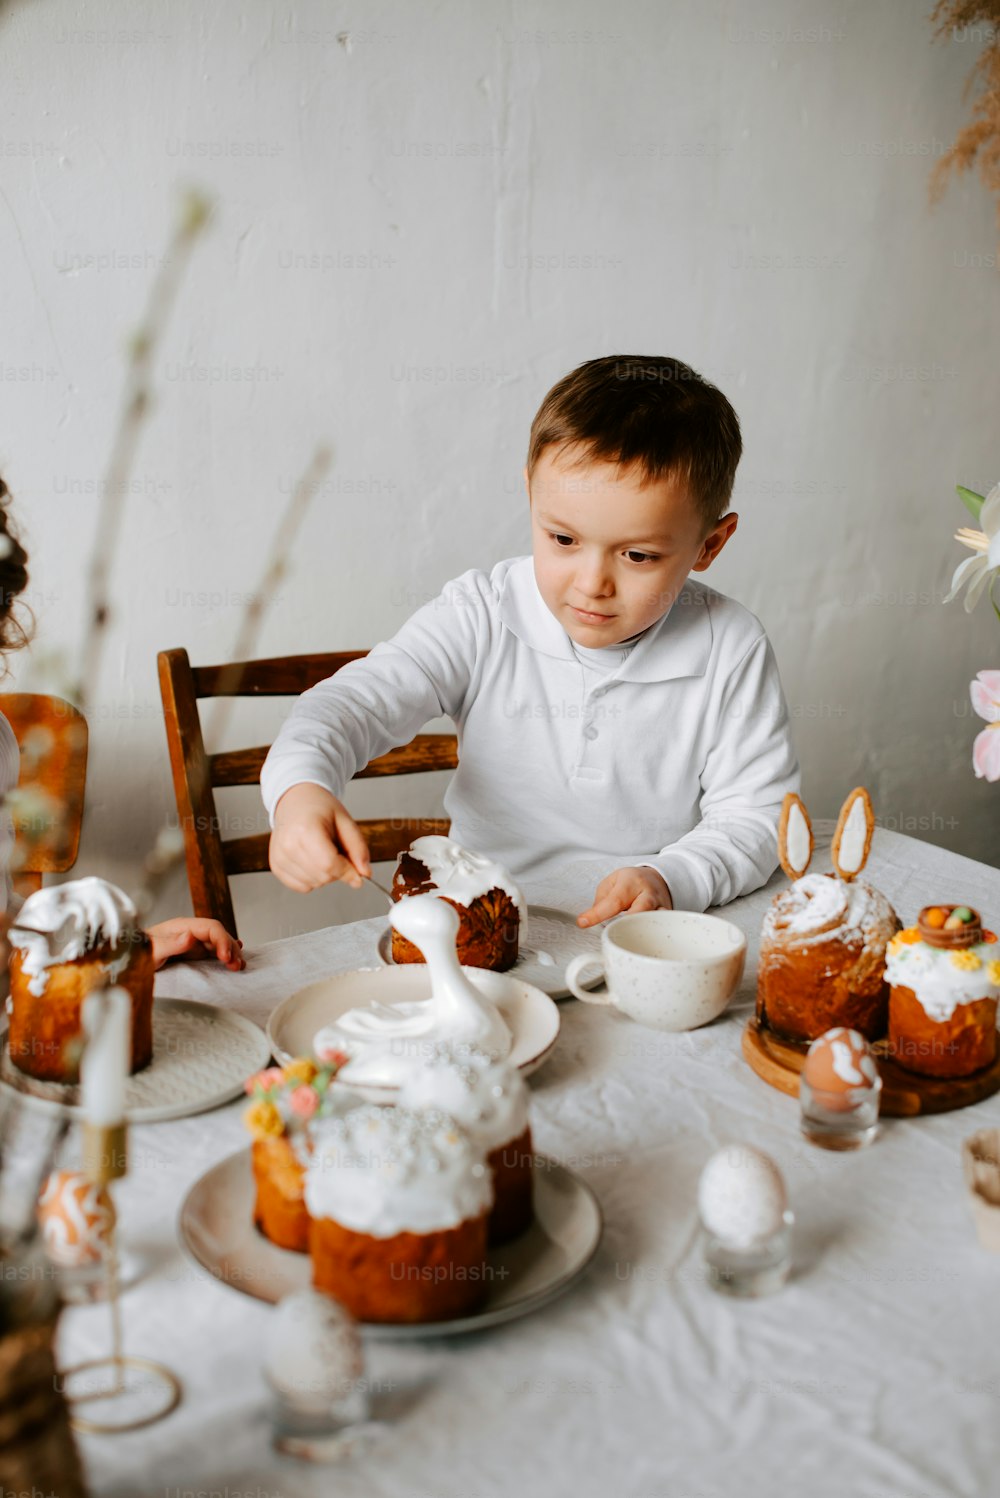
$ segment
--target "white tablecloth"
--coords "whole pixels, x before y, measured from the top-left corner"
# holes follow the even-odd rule
[[[745,980],[729,1012],[711,1027],[676,1036],[654,1032],[605,1009],[564,1002],[560,1043],[532,1082],[535,1147],[580,1173],[596,1191],[607,1219],[603,1246],[586,1276],[562,1299],[533,1316],[475,1337],[370,1347],[368,1373],[393,1417],[388,1433],[338,1468],[310,1468],[273,1454],[260,1348],[270,1310],[190,1267],[177,1246],[175,1217],[186,1190],[209,1165],[246,1143],[238,1103],[199,1117],[132,1130],[133,1173],[117,1188],[124,1245],[149,1260],[149,1272],[123,1299],[126,1349],[167,1362],[184,1380],[183,1405],[160,1425],[128,1436],[82,1438],[94,1494],[294,1498],[335,1493],[341,1498],[483,1498],[491,1494],[613,1495],[617,1498],[786,1498],[949,1498],[1000,1493],[1000,1261],[978,1247],[963,1189],[959,1142],[977,1127],[1000,1123],[1000,1096],[962,1112],[914,1121],[888,1121],[874,1148],[842,1156],[808,1146],[798,1133],[797,1104],[761,1083],[741,1058],[740,1035],[753,1003],[759,925],[780,873],[770,887],[725,908],[751,940]],[[695,1246],[695,1199],[698,1174],[711,1152],[733,1141],[753,1143],[771,1153],[784,1169],[796,1218],[796,1273],[781,1294],[756,1302],[731,1301],[706,1286]],[[158,975],[157,992],[231,1005],[261,1023],[286,994],[325,974],[373,963],[378,919],[252,948],[244,974],[229,974],[210,964],[177,966]],[[905,923],[935,899],[970,902],[993,924],[1000,920],[1000,872],[897,834],[879,830],[865,877],[885,891]],[[63,1365],[107,1350],[107,1311],[90,1307],[66,1312],[59,1339]],[[591,875],[579,867],[528,898],[578,912],[594,891]]]

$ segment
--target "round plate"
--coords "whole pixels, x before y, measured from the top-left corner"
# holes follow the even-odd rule
[[[569,1170],[540,1157],[534,1179],[536,1221],[524,1234],[490,1251],[488,1261],[494,1270],[493,1287],[482,1309],[471,1315],[443,1322],[412,1324],[362,1323],[366,1335],[376,1340],[415,1339],[474,1332],[529,1314],[562,1294],[585,1270],[599,1246],[603,1228],[601,1210],[590,1188]],[[312,1283],[310,1257],[277,1247],[257,1231],[252,1219],[255,1191],[249,1149],[226,1157],[198,1179],[183,1202],[178,1219],[179,1242],[187,1256],[216,1279],[249,1296],[272,1304]]]
[[[373,999],[388,1005],[430,998],[429,972],[422,963],[360,969],[319,980],[288,997],[272,1012],[266,1030],[273,1054],[280,1063],[313,1054],[313,1040],[318,1030],[333,1023],[351,1008],[367,1006]],[[560,1025],[559,1010],[550,997],[535,987],[505,974],[463,966],[463,972],[496,1004],[512,1032],[513,1044],[508,1059],[527,1076],[541,1065],[557,1041]],[[390,1088],[365,1088],[365,1095],[390,1094]]]
[[[517,961],[506,973],[531,984],[557,1000],[573,997],[564,982],[565,971],[572,958],[582,953],[590,953],[598,963],[601,959],[601,942],[599,930],[584,930],[577,926],[573,916],[557,908],[529,905],[528,911],[527,940],[521,945]],[[387,925],[378,940],[377,953],[380,960],[388,966],[396,966],[391,955],[391,927]],[[600,971],[581,979],[581,986],[588,989],[599,985],[602,980]],[[400,967],[420,964],[399,964]]]
[[[165,1121],[212,1109],[243,1093],[245,1078],[266,1065],[270,1056],[269,1041],[258,1025],[234,1011],[187,999],[161,998],[153,1000],[153,1059],[148,1067],[126,1079],[126,1119],[134,1123]],[[36,1080],[16,1068],[10,1059],[5,1028],[0,1046],[0,1089],[16,1093],[30,1105],[50,1111],[80,1112],[77,1086]]]

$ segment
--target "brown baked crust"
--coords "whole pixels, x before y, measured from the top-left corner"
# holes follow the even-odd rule
[[[839,926],[825,941],[820,934],[805,942],[787,934],[778,939],[762,939],[759,959],[756,1010],[758,1020],[785,1040],[806,1044],[837,1025],[855,1029],[871,1041],[885,1034],[888,1010],[888,985],[885,980],[885,952],[889,939],[902,926],[892,908],[890,919],[876,941],[866,946],[861,932],[847,940]],[[772,903],[773,910],[786,892],[780,890]]]
[[[10,1013],[9,1048],[11,1059],[20,1070],[40,1080],[70,1083],[78,1081],[79,1045],[82,1003],[89,992],[107,983],[107,966],[122,957],[122,950],[105,943],[80,958],[47,968],[47,983],[40,996],[30,992],[20,949],[12,947],[10,963]],[[151,940],[145,932],[136,932],[128,940],[129,956],[125,970],[116,977],[116,986],[129,992],[132,1002],[131,1028],[132,1040],[130,1072],[134,1074],[151,1063],[153,1046],[152,1025],[154,966]]]
[[[403,1232],[384,1239],[357,1232],[328,1219],[310,1219],[309,1242],[315,1287],[334,1296],[358,1321],[416,1323],[451,1319],[475,1310],[484,1300],[489,1288],[487,1253],[487,1212],[452,1227],[421,1234]]]
[[[506,1242],[524,1232],[534,1220],[533,1192],[533,1163],[531,1130],[528,1124],[520,1136],[490,1152],[488,1162],[493,1174],[494,1203],[488,1217],[488,1238],[491,1245]]]
[[[304,1198],[305,1171],[286,1135],[272,1138],[255,1139],[250,1150],[256,1189],[254,1222],[264,1236],[281,1247],[301,1253],[309,1252],[309,1217]]]
[[[947,1078],[964,1077],[991,1065],[997,1055],[997,998],[989,997],[957,1005],[950,1019],[937,1021],[929,1016],[913,990],[903,985],[893,985],[890,992],[889,1013],[889,1051],[895,1061],[908,1070],[925,1075]]]
[[[499,971],[509,970],[517,960],[519,935],[519,910],[507,892],[495,887],[466,907],[446,896],[440,896],[456,909],[461,921],[456,941],[458,960],[464,965]],[[425,865],[409,853],[404,851],[394,874],[391,891],[394,901],[415,894],[433,892],[436,888]],[[392,958],[395,963],[421,963],[425,960],[417,947],[392,927]]]

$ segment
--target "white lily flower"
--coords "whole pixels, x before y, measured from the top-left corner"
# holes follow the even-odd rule
[[[948,602],[954,599],[963,587],[967,588],[964,604],[966,612],[971,612],[987,587],[991,585],[1000,570],[1000,484],[996,484],[985,498],[980,515],[982,530],[963,528],[956,532],[956,539],[976,553],[959,564],[953,576],[951,589],[944,601]]]

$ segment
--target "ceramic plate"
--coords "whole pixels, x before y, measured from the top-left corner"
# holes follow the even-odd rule
[[[272,1012],[266,1031],[274,1056],[280,1062],[311,1055],[314,1036],[322,1027],[332,1024],[351,1008],[367,1006],[373,999],[388,1005],[430,998],[429,972],[422,963],[397,966],[359,969],[318,981],[290,996]],[[560,1027],[559,1009],[545,992],[512,976],[464,966],[463,971],[483,993],[493,999],[510,1028],[514,1040],[508,1059],[527,1076],[539,1067],[555,1045]],[[359,1088],[372,1097],[390,1093],[391,1089]]]
[[[603,1226],[600,1208],[589,1186],[564,1168],[541,1157],[535,1171],[535,1224],[518,1238],[489,1252],[489,1262],[496,1274],[487,1302],[477,1313],[445,1322],[414,1324],[363,1324],[366,1335],[377,1340],[425,1338],[479,1331],[533,1312],[562,1294],[584,1271],[599,1247]],[[230,1155],[200,1177],[188,1193],[178,1218],[179,1241],[187,1256],[216,1279],[256,1299],[272,1303],[311,1284],[310,1256],[279,1248],[257,1231],[252,1219],[255,1192],[249,1149]]]
[[[600,929],[587,931],[577,926],[573,916],[556,908],[530,905],[528,909],[527,939],[520,946],[518,960],[507,974],[534,986],[558,1000],[572,997],[564,981],[565,970],[572,958],[582,953],[592,954],[599,962],[601,948]],[[396,966],[391,955],[391,928],[387,925],[379,938],[377,948],[379,959],[387,965]],[[600,985],[602,975],[598,972],[581,980],[581,986],[588,989]]]
[[[161,998],[153,1000],[153,1060],[149,1066],[126,1081],[126,1117],[130,1122],[147,1123],[182,1117],[214,1108],[242,1094],[246,1077],[266,1065],[270,1056],[270,1043],[258,1025],[231,1010],[187,999]],[[0,1047],[0,1090],[17,1093],[26,1103],[51,1111],[80,1112],[77,1087],[37,1080],[16,1069],[9,1057],[5,1025]]]

